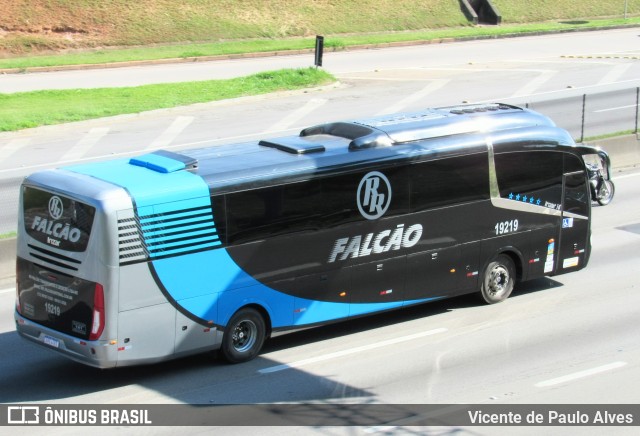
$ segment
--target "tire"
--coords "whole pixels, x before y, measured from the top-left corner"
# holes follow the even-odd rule
[[[221,350],[224,359],[231,363],[242,363],[253,359],[258,355],[264,343],[266,332],[266,328],[264,318],[257,310],[250,308],[244,308],[235,313],[230,320],[225,329],[222,341]]]
[[[612,181],[608,180],[604,180],[600,189],[597,196],[597,201],[600,205],[604,206],[608,204],[612,201],[615,191],[615,186]]]
[[[484,302],[491,304],[499,303],[507,299],[513,290],[516,279],[516,274],[514,262],[508,255],[499,255],[486,265],[480,286],[480,294]]]

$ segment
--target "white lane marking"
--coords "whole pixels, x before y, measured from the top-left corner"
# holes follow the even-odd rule
[[[14,293],[16,292],[15,288],[11,289],[8,289],[0,290],[0,294],[10,293]]]
[[[69,149],[60,159],[60,160],[64,161],[69,160],[73,160],[81,158],[103,137],[109,132],[109,128],[93,128],[74,146]]]
[[[587,377],[604,372],[609,371],[623,367],[627,365],[627,362],[618,361],[605,365],[581,371],[556,378],[540,382],[535,384],[536,387],[547,387],[556,385],[568,382]]]
[[[151,150],[165,148],[194,120],[194,117],[188,116],[178,116],[169,127],[145,148],[145,150]]]
[[[0,162],[4,161],[9,157],[24,147],[30,142],[30,138],[17,138],[19,139],[14,139],[8,142],[7,144],[0,148]]]
[[[447,85],[450,81],[449,79],[435,79],[425,87],[418,91],[413,93],[394,104],[377,113],[377,115],[383,115],[395,113],[400,111],[413,103],[418,101],[435,91]]]
[[[634,108],[636,107],[635,103],[634,105],[629,105],[616,107],[604,109],[593,111],[595,113],[599,113],[611,111],[626,109],[630,108]]]
[[[608,84],[616,82],[621,76],[625,74],[628,69],[634,64],[628,63],[626,64],[620,64],[615,66],[604,76],[601,79],[597,84],[600,85]]]
[[[416,339],[441,333],[448,331],[446,328],[439,328],[411,335],[388,340],[337,352],[327,354],[286,364],[278,365],[258,370],[258,373],[262,374],[266,374],[303,366],[324,361],[379,348],[409,341]]]
[[[413,78],[409,79],[405,78],[398,78],[378,77],[370,76],[372,77],[360,76],[344,76],[344,79],[352,80],[372,80],[379,81],[402,82],[431,82],[436,79],[422,78]]]
[[[268,129],[263,132],[266,133],[270,133],[285,130],[308,114],[317,109],[329,101],[325,99],[314,98],[309,100],[306,104],[292,112],[275,124]]]
[[[557,71],[549,70],[541,70],[539,75],[535,78],[530,81],[524,86],[517,90],[510,98],[528,96],[534,92],[538,88],[552,77],[557,74]]]

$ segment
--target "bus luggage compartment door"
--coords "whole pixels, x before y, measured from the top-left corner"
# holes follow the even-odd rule
[[[404,299],[406,268],[406,255],[394,258],[367,263],[351,267],[350,306],[349,316],[354,316],[373,311],[401,306]]]
[[[459,272],[457,267],[460,263],[460,250],[459,246],[452,247],[418,253],[408,256],[407,263],[407,279],[405,296],[405,300],[415,300],[452,295],[459,284],[458,282]]]

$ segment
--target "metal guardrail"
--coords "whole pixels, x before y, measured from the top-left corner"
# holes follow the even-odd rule
[[[583,142],[589,138],[618,133],[631,133],[638,134],[640,99],[640,87],[625,89],[601,93],[583,94],[579,96],[525,103],[525,106],[548,116],[555,121],[558,126],[567,130],[577,142]]]
[[[564,98],[524,102],[518,104],[548,115],[558,126],[567,130],[577,142],[582,142],[589,138],[623,132],[628,133],[638,133],[640,101],[640,87],[637,87],[602,93],[583,94]],[[20,178],[0,180],[0,210],[7,211],[17,211]],[[17,213],[0,214],[0,236],[16,230]]]

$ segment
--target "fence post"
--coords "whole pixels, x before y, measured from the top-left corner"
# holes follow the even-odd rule
[[[582,108],[582,112],[581,131],[581,137],[579,142],[582,143],[584,140],[585,119],[586,105],[586,94],[583,94]]]
[[[640,87],[636,87],[636,106],[635,123],[635,127],[634,132],[637,136],[638,130],[640,102]]]

